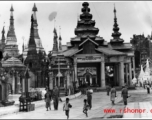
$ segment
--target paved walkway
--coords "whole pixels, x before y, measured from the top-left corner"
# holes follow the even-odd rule
[[[124,113],[123,118],[152,118],[152,102],[136,102],[134,103],[129,103],[126,107]]]
[[[85,116],[82,111],[83,109],[83,101],[86,97],[87,96],[82,96],[72,100],[70,100],[70,102],[72,105],[72,107],[70,111],[70,119],[85,119],[96,118],[107,117],[111,115],[111,113],[104,113],[104,109],[112,108],[116,107],[120,106],[118,107],[124,108],[124,105],[118,102],[122,99],[119,91],[117,94],[116,103],[116,105],[115,106],[111,105],[110,96],[108,96],[107,97],[106,92],[98,93],[93,93],[93,102],[92,100],[93,105],[92,109],[88,111],[88,117]],[[59,109],[58,111],[54,111],[54,109],[50,111],[46,111],[45,104],[44,107],[37,108],[35,111],[29,112],[23,112],[1,116],[0,119],[34,119],[66,119],[65,112],[64,114],[63,107],[63,103],[65,102],[63,102],[59,104]],[[53,109],[53,106],[52,107]]]
[[[130,114],[122,112],[120,112],[120,110],[124,110],[126,108],[134,109],[135,108],[140,108],[144,109],[145,107],[148,111],[151,107],[151,103],[149,104],[142,103],[142,101],[147,102],[152,99],[151,95],[147,95],[145,89],[139,89],[137,90],[130,90],[129,93],[132,96],[128,99],[129,103],[128,106],[124,106],[122,101],[121,92],[122,91],[117,92],[116,104],[116,105],[113,106],[111,103],[110,98],[111,97],[106,95],[106,92],[93,93],[93,99],[92,104],[93,102],[93,107],[92,109],[88,111],[88,117],[85,116],[82,111],[83,107],[83,101],[86,97],[87,96],[82,96],[72,100],[70,100],[71,105],[72,103],[72,107],[70,110],[70,119],[81,119],[100,118],[105,118],[116,115],[124,115],[125,119],[126,118],[125,116],[132,118],[140,118],[141,115],[139,114]],[[63,111],[63,102],[59,104],[59,109],[58,111],[54,111],[54,109],[50,111],[46,111],[45,104],[44,100],[39,102],[43,103],[41,106],[41,107],[36,108],[35,111],[27,112],[22,112],[13,114],[3,115],[5,116],[0,116],[0,119],[42,119],[66,119],[65,113]],[[115,112],[106,112],[103,110],[115,110]],[[148,110],[147,108],[148,108],[147,105],[150,106]],[[150,117],[150,115],[148,112],[147,116],[149,115]],[[140,104],[136,103],[139,102]],[[145,117],[144,114],[143,116]],[[1,111],[1,107],[0,109]],[[53,109],[53,106],[52,107]]]

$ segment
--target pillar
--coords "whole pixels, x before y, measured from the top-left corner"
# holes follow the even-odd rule
[[[116,64],[116,85],[119,85],[119,78],[120,80],[119,75],[119,64]]]
[[[129,63],[129,85],[131,85],[132,81],[132,72],[131,63]]]
[[[105,87],[105,62],[101,62],[101,87]]]
[[[135,78],[136,77],[135,74],[135,57],[131,58],[133,59],[133,77]]]
[[[28,92],[30,92],[30,83],[31,79],[30,81],[31,78],[26,79],[28,80]]]
[[[56,82],[57,84],[57,79],[56,78],[58,77],[55,77],[54,82],[56,87],[57,85]]]
[[[74,66],[75,78],[75,83],[77,81],[78,83],[77,76],[77,63],[75,62]],[[76,87],[76,86],[75,85],[75,87]]]
[[[52,73],[49,73],[49,87],[52,91],[53,87],[53,78],[51,77],[53,77]]]
[[[60,77],[58,77],[58,87],[60,87]]]
[[[129,84],[128,77],[128,64],[127,62],[125,66],[126,70],[125,68],[126,78],[126,84],[128,85]]]
[[[18,81],[17,77],[18,79],[18,74],[16,73],[14,73],[14,76],[15,80],[14,78],[15,82],[15,94],[19,93],[18,92],[17,79]]]
[[[119,86],[123,86],[124,84],[124,62],[120,62],[119,67]]]
[[[67,73],[67,84],[66,82],[68,88],[70,85],[70,75],[68,70]]]
[[[22,93],[26,92],[25,91],[25,78],[22,78]]]
[[[12,85],[13,95],[15,92],[15,77],[13,73]]]

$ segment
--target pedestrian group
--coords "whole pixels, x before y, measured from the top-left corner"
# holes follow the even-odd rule
[[[51,104],[50,104],[53,99],[54,110],[58,110],[58,105],[59,101],[63,102],[62,101],[59,95],[60,94],[59,92],[59,88],[57,86],[52,90],[48,90],[50,89],[46,88],[46,92],[45,97],[46,106],[47,112],[49,108],[51,111]],[[87,111],[90,110],[91,110],[92,106],[92,96],[93,90],[89,88],[88,88],[86,92],[87,98],[88,99],[84,99],[83,113],[87,116],[85,117],[88,117],[88,115]],[[67,116],[67,119],[69,119],[69,116],[70,108],[72,108],[72,106],[69,101],[70,101],[69,98],[66,98],[66,100],[63,106],[63,111],[65,111],[65,115]]]

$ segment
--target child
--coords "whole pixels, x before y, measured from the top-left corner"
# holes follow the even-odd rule
[[[63,111],[65,111],[65,116],[66,114],[68,120],[69,117],[69,108],[73,107],[72,106],[69,102],[69,98],[66,98],[66,102],[63,107]]]
[[[88,113],[87,112],[89,107],[88,103],[86,99],[84,99],[84,102],[83,113],[87,115],[85,116],[88,117]]]

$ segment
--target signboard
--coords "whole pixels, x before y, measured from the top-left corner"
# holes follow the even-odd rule
[[[97,57],[91,56],[87,56],[83,57],[79,57],[77,58],[77,62],[101,62],[101,56]]]

